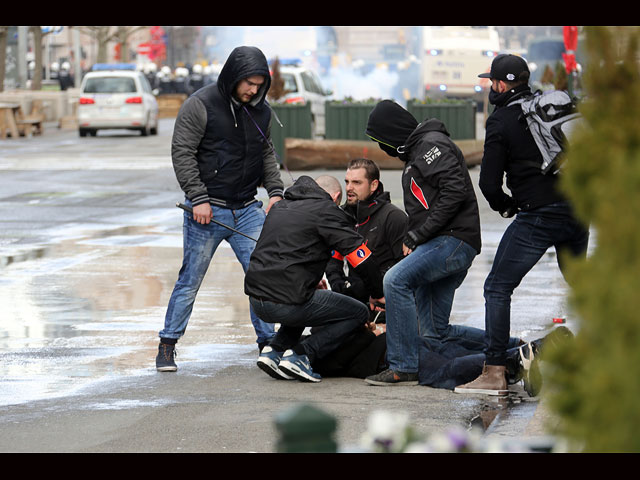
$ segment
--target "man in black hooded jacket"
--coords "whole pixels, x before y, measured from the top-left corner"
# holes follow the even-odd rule
[[[409,217],[408,231],[403,241],[403,249],[406,257],[389,270],[384,277],[384,289],[386,304],[388,370],[364,379],[367,383],[375,385],[418,384],[419,352],[422,337],[427,337],[451,349],[460,348],[482,350],[485,331],[476,328],[450,324],[449,319],[455,291],[461,285],[473,260],[481,248],[479,213],[475,194],[462,152],[451,140],[443,123],[436,119],[428,119],[419,124],[409,112],[393,101],[386,100],[377,104],[369,116],[366,134],[391,156],[399,158],[406,163],[402,178],[405,210]]]
[[[275,202],[282,199],[283,185],[270,138],[271,111],[266,99],[271,79],[267,60],[259,48],[243,46],[234,49],[225,63],[217,82],[199,89],[185,101],[177,116],[172,139],[172,160],[177,179],[185,195],[185,203],[193,208],[193,214],[184,212],[184,251],[183,264],[169,302],[163,330],[159,332],[160,342],[156,365],[158,371],[176,371],[177,367],[174,360],[176,342],[184,333],[191,314],[196,295],[218,245],[224,240],[228,241],[246,273],[255,242],[211,221],[214,216],[218,222],[228,225],[253,238],[258,237],[265,217],[261,202],[256,199],[258,187],[263,184],[270,198],[267,213]],[[255,329],[259,346],[265,345],[275,334],[273,325],[263,322],[251,309],[251,320]]]
[[[343,343],[354,330],[366,324],[369,319],[369,308],[361,302],[350,297],[325,289],[318,288],[333,249],[345,256],[365,282],[374,299],[384,302],[379,268],[361,236],[354,231],[351,220],[338,206],[340,193],[331,194],[310,177],[302,176],[284,193],[284,199],[273,206],[266,220],[251,259],[250,265],[245,277],[245,292],[250,298],[250,303],[264,321],[281,325],[272,341],[263,349],[257,365],[274,378],[296,378],[303,381],[318,382],[322,378],[311,368],[311,363],[331,353]],[[317,332],[300,341],[301,335],[306,327],[323,327]]]

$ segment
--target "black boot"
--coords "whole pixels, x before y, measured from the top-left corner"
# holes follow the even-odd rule
[[[157,371],[164,372],[170,372],[177,371],[177,366],[174,360],[176,354],[175,351],[175,344],[167,344],[160,342],[159,347],[158,354],[156,358],[156,365]]]

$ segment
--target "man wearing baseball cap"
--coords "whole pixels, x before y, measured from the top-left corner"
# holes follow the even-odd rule
[[[494,80],[509,82],[528,82],[530,74],[527,62],[520,56],[509,54],[501,54],[496,57],[492,63],[490,72],[479,74],[478,77],[483,78],[488,78]]]
[[[482,73],[478,77],[491,79],[489,102],[496,107],[487,120],[483,155],[479,181],[479,186],[490,207],[506,218],[516,217],[506,230],[496,252],[492,268],[484,284],[485,310],[485,364],[481,375],[471,382],[457,387],[455,391],[461,393],[481,393],[498,394],[507,390],[505,370],[510,329],[510,311],[511,297],[514,290],[550,247],[555,247],[560,268],[565,254],[585,256],[588,242],[588,230],[575,218],[571,206],[558,188],[558,177],[552,173],[543,174],[541,170],[542,156],[528,128],[519,104],[511,103],[516,99],[532,95],[528,82],[530,74],[527,62],[517,55],[501,54],[494,59],[489,73]],[[523,363],[535,366],[533,350],[522,351]],[[504,173],[510,195],[503,190]],[[525,388],[528,384],[527,377],[532,371],[525,373]]]

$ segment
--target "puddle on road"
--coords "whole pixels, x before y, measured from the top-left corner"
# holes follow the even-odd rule
[[[0,281],[0,362],[4,365],[0,380],[0,406],[72,394],[104,381],[135,375],[154,374],[159,332],[163,326],[165,311],[182,261],[182,233],[180,228],[174,234],[169,227],[127,226],[78,235],[41,248],[38,253],[3,265]],[[249,317],[249,303],[243,291],[244,274],[230,247],[223,243],[217,251],[196,301],[186,334],[177,346],[181,371],[197,371],[202,362],[222,367],[242,361],[242,353],[256,349],[255,336]]]
[[[486,397],[481,406],[478,414],[468,421],[468,429],[475,429],[488,435],[501,426],[505,420],[509,419],[509,425],[514,425],[522,423],[523,428],[531,419],[535,413],[540,398],[530,398],[523,389],[520,384],[510,385],[509,394],[505,397]]]

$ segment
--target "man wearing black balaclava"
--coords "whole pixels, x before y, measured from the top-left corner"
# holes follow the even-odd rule
[[[365,379],[367,383],[375,385],[418,384],[418,354],[423,336],[454,349],[472,348],[476,352],[483,346],[484,331],[470,327],[448,324],[455,291],[463,281],[472,262],[481,249],[480,225],[477,201],[462,152],[451,140],[443,123],[436,119],[428,119],[419,124],[409,112],[393,101],[386,100],[377,104],[369,116],[366,134],[390,156],[397,157],[406,164],[402,178],[405,211],[409,217],[408,231],[403,241],[404,258],[386,273],[383,284],[386,304],[387,340],[387,357],[389,369]]]

